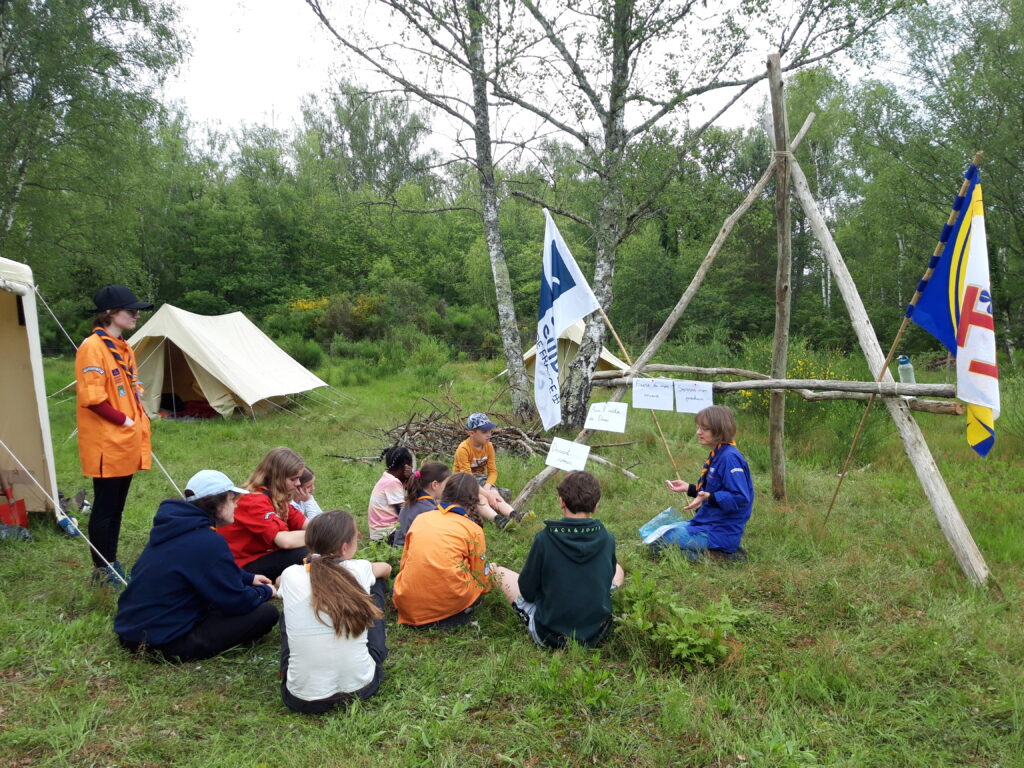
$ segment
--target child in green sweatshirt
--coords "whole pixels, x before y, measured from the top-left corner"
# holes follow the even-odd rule
[[[600,644],[610,632],[612,615],[610,590],[622,585],[625,575],[615,558],[615,538],[594,515],[602,494],[597,479],[588,472],[569,472],[557,488],[564,518],[545,521],[545,527],[536,536],[520,574],[501,566],[492,569],[504,595],[526,626],[531,638],[539,647],[562,648],[569,638],[590,647]]]

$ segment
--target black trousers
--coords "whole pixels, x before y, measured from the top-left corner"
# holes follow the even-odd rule
[[[348,703],[357,698],[364,700],[368,699],[376,693],[383,679],[383,663],[387,656],[385,623],[382,615],[367,631],[367,646],[369,654],[375,663],[374,678],[361,690],[349,693],[341,693],[325,699],[309,701],[294,696],[287,688],[287,675],[289,659],[289,648],[284,614],[282,610],[280,621],[281,655],[280,659],[281,689],[282,699],[286,706],[294,711],[305,714],[321,714]],[[386,588],[386,580],[378,577],[370,591],[371,597],[383,614]]]
[[[268,633],[278,621],[279,612],[271,602],[265,602],[247,614],[237,615],[226,615],[218,611],[211,611],[183,636],[162,645],[144,647],[151,652],[158,652],[167,660],[173,662],[187,662],[213,657],[235,646],[254,642]],[[143,644],[121,641],[122,646],[133,652],[139,651]]]
[[[133,475],[119,477],[93,478],[93,504],[88,523],[88,535],[96,549],[111,563],[116,562],[122,516]],[[101,567],[105,565],[100,557],[90,549],[94,567]]]
[[[280,549],[262,556],[242,567],[246,572],[265,576],[274,582],[288,566],[302,563],[308,552],[306,546],[294,549]]]

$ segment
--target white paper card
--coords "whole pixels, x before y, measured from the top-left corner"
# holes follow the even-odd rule
[[[584,427],[588,429],[621,433],[625,432],[628,407],[627,403],[617,402],[600,402],[591,404]]]
[[[632,406],[637,409],[674,410],[673,391],[673,379],[650,378],[644,379],[638,378],[633,381]]]
[[[591,446],[555,437],[552,441],[551,447],[546,459],[546,465],[565,470],[584,470]]]
[[[684,380],[674,380],[676,412],[685,413],[696,413],[713,404],[712,393],[712,382],[707,382]]]

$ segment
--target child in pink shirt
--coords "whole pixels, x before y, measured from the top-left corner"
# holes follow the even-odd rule
[[[382,456],[386,469],[372,489],[368,509],[368,523],[371,540],[384,540],[393,545],[393,539],[398,526],[398,515],[405,498],[404,484],[409,478],[413,470],[413,456],[407,448],[395,446],[384,451]]]

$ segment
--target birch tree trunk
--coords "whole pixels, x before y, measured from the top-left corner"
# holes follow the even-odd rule
[[[495,10],[492,0],[466,0],[462,2],[436,4],[395,0],[377,0],[377,4],[394,12],[403,25],[403,32],[394,41],[381,31],[371,45],[351,31],[343,32],[334,26],[319,0],[305,1],[329,33],[349,51],[407,92],[417,97],[466,127],[472,132],[474,146],[472,160],[477,168],[482,217],[494,282],[500,332],[509,376],[513,413],[522,422],[531,419],[535,413],[531,389],[523,361],[522,346],[512,296],[511,284],[499,224],[499,199],[493,154],[493,141],[488,99],[490,71],[485,53],[492,46],[503,48],[500,39],[485,39],[485,30],[500,36],[488,23],[488,14]],[[410,55],[419,58],[423,68],[415,80],[403,73],[403,61]],[[464,96],[464,83],[450,82],[453,73],[459,78],[468,77],[472,94],[471,100]]]
[[[488,105],[488,87],[483,50],[482,15],[479,0],[467,0],[467,17],[470,36],[467,50],[473,93],[473,131],[482,209],[482,214],[495,289],[499,326],[508,373],[513,415],[523,423],[535,416],[534,401],[526,372],[503,241],[499,228],[498,198],[491,142],[491,132]]]
[[[622,235],[625,206],[622,184],[622,165],[627,143],[625,123],[626,96],[629,84],[630,64],[629,46],[634,22],[632,3],[615,3],[611,21],[612,51],[607,107],[602,115],[603,145],[598,164],[602,192],[598,207],[595,232],[596,243],[594,275],[592,289],[606,314],[610,309],[613,297],[613,283],[617,248]],[[585,423],[591,391],[591,378],[599,359],[605,334],[604,324],[599,316],[592,316],[588,321],[578,354],[571,366],[562,397],[563,424],[574,429],[581,429]]]

